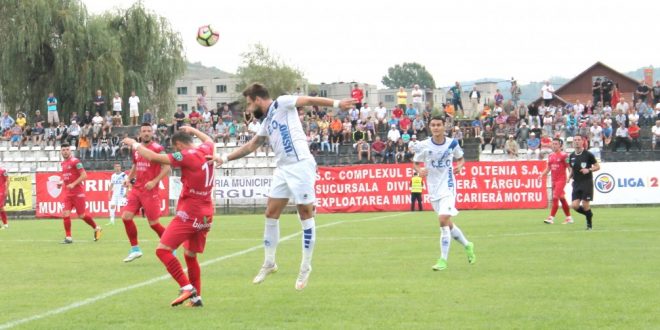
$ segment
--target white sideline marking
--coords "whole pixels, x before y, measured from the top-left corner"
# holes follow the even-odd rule
[[[0,325],[0,329],[8,329],[20,325],[51,316],[61,314],[79,307],[89,305],[101,300],[129,291],[159,282],[171,277],[167,274],[145,281],[125,287],[109,291],[105,293],[52,310],[25,318],[8,322]],[[228,259],[246,254],[259,249],[263,248],[263,245],[258,245],[250,248],[227,255],[222,256],[200,263],[200,267],[210,265]],[[355,221],[343,220],[316,226],[317,229],[333,226],[338,224],[380,219],[399,216],[406,213],[397,213],[388,215],[363,219]],[[303,231],[300,231],[282,238],[279,241],[282,242],[301,235]]]

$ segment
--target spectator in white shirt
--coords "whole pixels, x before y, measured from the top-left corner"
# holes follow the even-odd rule
[[[138,125],[139,113],[139,105],[140,101],[138,96],[136,96],[135,91],[131,91],[131,96],[130,96],[128,101],[129,105],[129,112],[131,125],[135,125],[134,126]]]
[[[387,109],[384,107],[382,102],[380,102],[378,107],[375,108],[375,115],[377,122],[377,128],[379,132],[384,131],[387,123]]]
[[[590,127],[591,146],[595,148],[602,148],[603,144],[602,129],[595,120],[591,128]]]
[[[388,140],[393,142],[396,143],[401,137],[401,135],[399,131],[396,127],[396,125],[391,125],[390,131],[388,132],[387,137]]]
[[[424,107],[424,94],[423,90],[420,89],[418,84],[415,84],[411,93],[413,108],[418,109],[416,110],[420,111],[425,108]]]
[[[364,122],[368,121],[367,120],[370,116],[372,111],[370,107],[369,107],[367,103],[364,103],[362,107],[359,111],[360,115],[360,120]]]
[[[121,113],[122,109],[122,100],[118,92],[115,92],[115,95],[112,102],[113,108],[113,112],[116,116],[117,113]]]

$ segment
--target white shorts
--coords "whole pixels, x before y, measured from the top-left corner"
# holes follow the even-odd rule
[[[114,194],[109,202],[109,206],[113,207],[116,206],[120,206],[120,207],[128,205],[127,204],[127,200],[126,198],[121,196],[116,196]]]
[[[293,199],[296,205],[303,205],[315,203],[315,193],[316,165],[314,159],[306,159],[296,163],[277,167],[274,172],[273,179],[268,197],[282,199]]]
[[[444,215],[455,216],[459,214],[459,213],[455,206],[455,196],[453,195],[442,197],[442,198],[438,200],[431,200],[430,202],[435,212],[439,215]]]
[[[130,117],[137,117],[139,116],[139,112],[138,109],[130,109]]]

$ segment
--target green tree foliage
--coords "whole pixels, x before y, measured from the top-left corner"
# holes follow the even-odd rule
[[[423,88],[435,88],[435,82],[432,76],[422,64],[414,63],[404,63],[401,65],[398,64],[388,69],[388,75],[383,77],[381,81],[383,84],[389,88],[394,89],[401,87],[410,88],[415,84],[419,85]]]
[[[272,97],[275,98],[281,95],[290,93],[302,84],[304,80],[302,72],[299,70],[286,64],[278,58],[271,55],[267,47],[257,44],[250,47],[249,51],[242,53],[243,63],[237,70],[237,76],[239,80],[238,88],[241,92],[249,83],[258,82],[264,84],[268,89]]]
[[[34,109],[44,109],[48,92],[54,92],[59,102],[60,118],[68,119],[71,113],[91,109],[91,101],[97,89],[102,89],[108,100],[116,90],[126,102],[131,90],[135,89],[141,100],[142,107],[153,105],[162,109],[172,108],[174,103],[171,89],[175,80],[184,71],[184,61],[180,36],[172,31],[167,20],[146,11],[140,2],[127,10],[98,16],[90,16],[79,0],[3,0],[0,9],[0,32],[4,39],[0,46],[0,84],[2,88],[3,100],[9,109],[22,109],[31,115]]]

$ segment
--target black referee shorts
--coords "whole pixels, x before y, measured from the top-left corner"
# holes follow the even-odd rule
[[[573,182],[572,200],[576,200],[593,201],[593,182],[590,180],[583,182]]]

